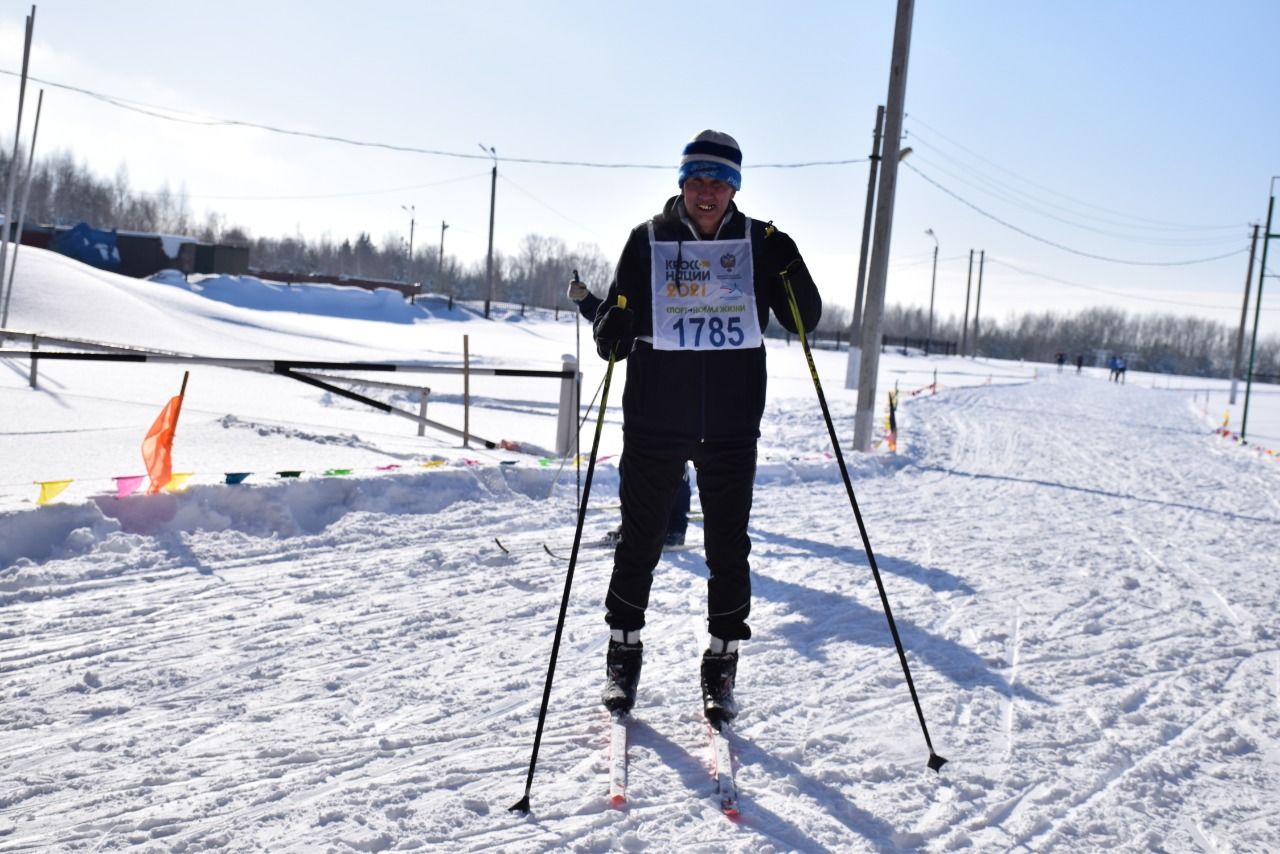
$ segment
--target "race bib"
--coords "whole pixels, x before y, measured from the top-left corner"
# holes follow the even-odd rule
[[[755,298],[749,220],[745,239],[679,242],[656,241],[652,222],[649,231],[652,256],[652,308],[653,348],[661,350],[717,350],[754,348],[763,345]]]

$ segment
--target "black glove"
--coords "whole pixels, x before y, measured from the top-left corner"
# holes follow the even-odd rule
[[[635,317],[632,310],[618,305],[612,306],[599,317],[595,325],[595,337],[600,351],[603,355],[613,351],[618,355],[624,355],[629,352],[634,338]]]
[[[799,251],[794,241],[785,233],[776,230],[764,239],[764,253],[765,257],[775,273],[784,271],[791,275],[802,262]]]

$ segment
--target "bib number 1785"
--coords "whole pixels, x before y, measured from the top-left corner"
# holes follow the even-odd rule
[[[741,318],[736,316],[726,319],[719,316],[706,317],[694,316],[677,320],[673,328],[679,334],[679,347],[701,347],[705,332],[707,344],[714,348],[727,346],[740,347],[746,338],[741,325]]]

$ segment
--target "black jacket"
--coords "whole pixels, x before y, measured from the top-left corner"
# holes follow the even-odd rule
[[[624,432],[628,435],[658,439],[723,440],[757,438],[765,401],[766,381],[765,347],[716,351],[658,351],[644,340],[624,340],[617,346],[617,358],[629,359],[623,398]],[[806,332],[813,330],[821,315],[821,297],[791,237],[753,219],[751,233],[755,296],[761,333],[768,327],[770,310],[787,330],[798,333],[779,273],[787,270]],[[634,336],[652,336],[652,265],[647,222],[634,228],[621,254],[610,289],[597,315],[594,328],[598,334],[602,318],[622,293],[634,315]],[[682,201],[678,195],[667,202],[662,213],[653,219],[656,240],[696,242],[697,232],[681,219]],[[718,236],[721,240],[745,238],[746,218],[734,205]],[[602,358],[609,358],[609,346],[597,339],[597,349]]]

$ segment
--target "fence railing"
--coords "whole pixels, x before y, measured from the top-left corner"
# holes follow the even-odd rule
[[[38,388],[38,366],[41,361],[91,361],[201,365],[271,373],[314,386],[381,411],[417,422],[420,436],[424,427],[463,438],[464,447],[473,439],[487,448],[497,448],[499,443],[477,436],[470,428],[470,377],[477,376],[544,378],[561,380],[556,435],[556,452],[563,457],[571,454],[577,429],[580,374],[576,359],[570,355],[563,356],[560,371],[471,366],[466,335],[462,367],[421,362],[353,362],[207,357],[143,349],[81,339],[49,337],[26,331],[0,330],[0,340],[26,338],[30,341],[30,349],[0,347],[0,358],[25,358],[29,360],[29,386]],[[322,370],[352,372],[400,372],[462,375],[464,385],[462,430],[426,418],[426,402],[430,389],[420,385],[411,387],[420,391],[418,413],[407,411],[335,384],[397,387],[401,384],[378,383],[357,378],[315,373]],[[62,347],[85,348],[81,350],[41,350],[39,345],[53,342]]]

